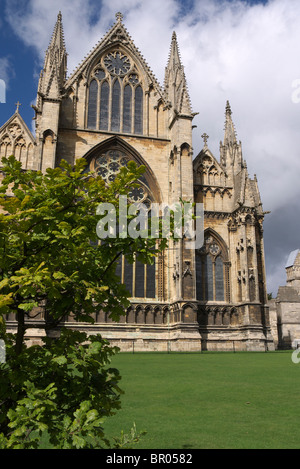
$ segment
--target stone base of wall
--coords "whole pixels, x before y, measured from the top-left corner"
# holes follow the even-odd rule
[[[227,328],[215,326],[200,327],[200,332],[202,339],[202,349],[210,351],[271,351],[275,350],[273,339],[269,329],[259,326],[255,326],[251,326],[229,327]]]
[[[242,326],[238,327],[214,326],[200,326],[196,323],[181,323],[166,325],[112,324],[97,324],[73,323],[67,322],[65,326],[72,329],[85,332],[89,335],[101,334],[104,338],[108,340],[112,346],[118,347],[123,352],[175,352],[228,351],[270,351],[275,349],[273,340],[269,329],[265,329],[261,326]],[[45,332],[42,327],[27,329],[26,340],[28,345],[41,344]],[[7,327],[8,332],[15,332],[15,325],[11,322]],[[51,331],[51,336],[59,335],[59,330]]]
[[[202,347],[201,338],[199,334],[199,329],[197,324],[173,324],[169,326],[163,325],[156,326],[146,325],[129,325],[119,324],[114,325],[100,324],[84,327],[68,323],[68,327],[77,328],[84,331],[90,335],[99,333],[110,342],[111,345],[119,347],[122,352],[150,352],[157,351],[161,352],[180,351],[201,351]]]

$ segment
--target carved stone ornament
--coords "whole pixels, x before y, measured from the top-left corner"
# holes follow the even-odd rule
[[[104,59],[104,63],[106,67],[110,74],[120,76],[126,75],[129,70],[130,70],[131,66],[129,58],[124,55],[119,51],[114,51],[116,52],[109,53]]]
[[[15,138],[22,134],[22,130],[20,126],[17,124],[13,124],[8,128],[10,129],[8,129],[11,135]]]
[[[183,278],[187,276],[188,274],[191,278],[192,277],[192,273],[190,267],[190,261],[185,261],[186,267],[182,275]]]

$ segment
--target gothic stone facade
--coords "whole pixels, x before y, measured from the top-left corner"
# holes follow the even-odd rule
[[[280,286],[276,298],[269,301],[270,315],[270,319],[272,334],[276,348],[281,349],[288,349],[300,347],[300,250],[298,249],[291,252],[286,263],[286,273],[287,277],[285,286]]]
[[[113,178],[121,165],[131,159],[147,167],[140,189],[132,195],[134,200],[171,204],[182,199],[204,204],[205,215],[204,219],[205,239],[203,247],[197,250],[187,249],[185,239],[171,243],[168,250],[157,259],[155,267],[127,264],[125,259],[116,267],[132,296],[131,306],[118,324],[114,323],[100,311],[93,326],[66,321],[67,326],[87,330],[90,334],[99,333],[124,350],[179,350],[263,350],[273,348],[268,315],[263,238],[263,211],[256,178],[249,177],[240,143],[237,139],[229,103],[226,104],[224,141],[220,143],[220,162],[216,159],[207,146],[207,135],[203,135],[204,147],[194,159],[192,135],[194,113],[191,105],[186,79],[179,52],[176,34],[172,36],[170,53],[165,72],[164,87],[160,85],[124,26],[121,14],[117,14],[115,23],[105,36],[79,65],[73,74],[67,78],[67,54],[63,36],[62,17],[60,13],[46,54],[38,85],[35,109],[36,137],[32,136],[17,110],[10,120],[0,128],[0,156],[14,154],[22,163],[24,169],[42,170],[58,165],[62,158],[73,164],[75,158],[86,158],[89,168],[96,171],[108,182]],[[39,336],[39,320],[29,332],[32,340]],[[12,317],[7,317],[8,326],[14,328]]]

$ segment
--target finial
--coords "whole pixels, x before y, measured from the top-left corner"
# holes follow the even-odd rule
[[[204,141],[204,146],[207,147],[207,141],[209,137],[206,133],[205,133],[201,135],[201,139],[202,137]]]
[[[226,106],[226,114],[231,115],[232,113],[229,101],[227,99]]]
[[[177,36],[175,31],[173,31],[172,36],[172,40],[177,40]]]
[[[19,106],[22,104],[18,101],[18,102],[14,104],[18,107],[17,108],[15,112],[18,113],[19,111]]]
[[[62,18],[62,14],[60,10],[57,17],[58,20],[61,20]]]
[[[118,22],[122,22],[123,18],[123,14],[121,12],[117,12],[115,16]]]

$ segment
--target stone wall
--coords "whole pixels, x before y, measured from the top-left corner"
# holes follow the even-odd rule
[[[285,286],[281,286],[279,287],[276,299],[269,301],[270,310],[271,326],[276,344],[276,347],[280,349],[290,349],[295,347],[295,341],[300,340],[300,287],[299,283],[300,261],[300,253],[298,249],[289,254],[286,266],[287,282]],[[276,328],[278,333],[276,334]]]

